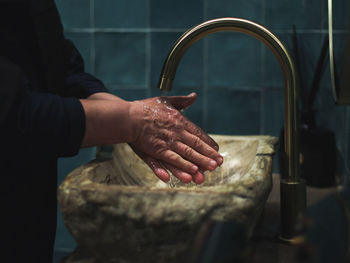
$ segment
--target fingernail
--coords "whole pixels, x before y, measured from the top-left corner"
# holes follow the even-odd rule
[[[214,170],[217,166],[218,165],[216,161],[212,160],[210,160],[209,165],[212,170]]]
[[[193,179],[194,183],[199,184],[203,183],[204,181],[204,176],[201,172],[197,172],[194,176],[193,174]]]
[[[217,145],[215,145],[214,148],[217,152],[219,150],[219,146]]]
[[[220,166],[223,162],[223,158],[222,157],[217,157],[219,158],[216,158],[218,166],[219,164]]]
[[[195,165],[194,164],[191,168],[192,172],[194,173],[198,171],[198,167]]]

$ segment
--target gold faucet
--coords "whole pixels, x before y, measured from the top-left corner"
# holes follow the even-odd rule
[[[295,236],[295,228],[299,215],[304,213],[306,206],[306,186],[304,181],[300,178],[299,171],[299,151],[298,128],[298,99],[296,77],[296,72],[291,58],[286,49],[276,36],[262,26],[248,20],[236,18],[219,18],[202,23],[190,29],[181,36],[174,45],[168,55],[162,69],[159,85],[160,91],[170,91],[172,83],[174,79],[177,67],[186,50],[197,41],[209,34],[221,31],[235,31],[244,33],[253,36],[267,45],[274,54],[278,60],[282,69],[284,77],[285,107],[285,155],[286,165],[285,178],[281,178],[280,187],[280,210],[281,218],[280,239],[286,241],[291,241]]]

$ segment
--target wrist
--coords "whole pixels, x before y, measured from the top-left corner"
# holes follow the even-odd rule
[[[139,101],[128,101],[128,115],[131,138],[132,138],[131,143],[136,141],[139,138],[140,132],[142,128],[142,121],[141,119],[143,115],[142,111],[143,109],[143,104]]]

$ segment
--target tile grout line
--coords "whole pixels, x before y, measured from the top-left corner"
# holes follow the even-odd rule
[[[151,32],[166,33],[170,32],[177,33],[182,33],[188,30],[188,28],[98,28],[92,27],[90,28],[71,28],[65,31],[71,33],[146,33]],[[299,29],[296,33],[303,34],[328,34],[328,30],[324,29]],[[290,34],[294,31],[287,29],[277,29],[269,28],[269,30],[275,34]],[[340,30],[333,30],[334,34],[347,34],[350,32],[347,30],[338,29]],[[91,19],[90,23],[95,20]],[[90,2],[94,2],[94,0],[90,0]],[[94,13],[92,17],[94,18]],[[93,11],[90,12],[93,13]]]
[[[203,78],[202,79],[203,85],[202,89],[203,93],[202,106],[202,115],[203,129],[204,131],[208,131],[208,126],[209,128],[208,121],[208,88],[208,39],[206,38],[204,39],[203,40],[203,70],[202,74]],[[203,3],[203,20],[205,21],[207,18],[207,12],[208,0],[204,0]]]
[[[151,24],[150,20],[151,18],[151,4],[150,0],[147,0],[146,9],[147,7],[146,13],[147,25],[147,29],[145,41],[145,54],[146,58],[145,65],[145,77],[146,93],[146,97],[151,97],[152,92],[151,77],[151,59],[152,52],[151,45],[152,41],[151,28]]]

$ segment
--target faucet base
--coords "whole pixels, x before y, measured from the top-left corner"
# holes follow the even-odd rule
[[[280,230],[281,230],[279,239],[284,242],[288,243],[293,244],[297,235],[296,232],[296,227],[299,220],[306,210],[306,184],[304,180],[300,180],[296,182],[292,182],[282,179],[280,183],[280,201],[281,223]]]

